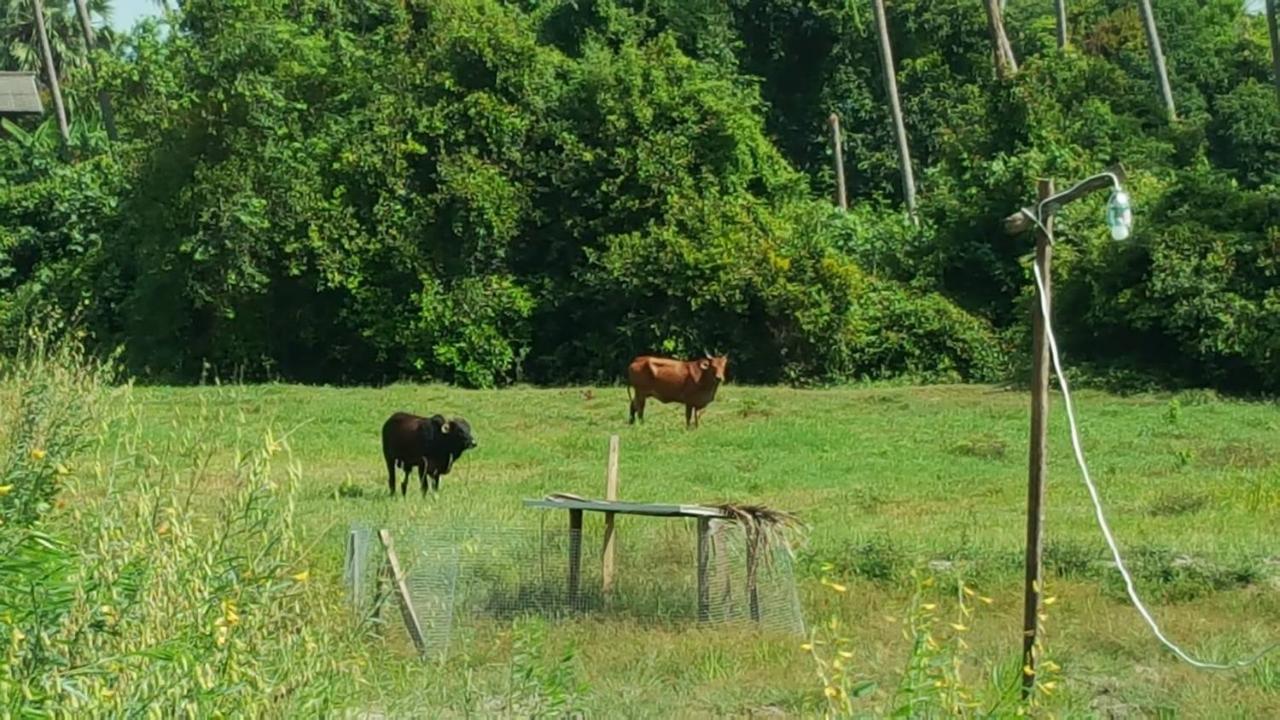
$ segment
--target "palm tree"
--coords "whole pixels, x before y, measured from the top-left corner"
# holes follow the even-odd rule
[[[0,70],[16,70],[41,71],[43,63],[41,57],[32,0],[0,0]],[[74,0],[45,0],[45,24],[51,51],[61,79],[65,80],[69,74],[88,65],[90,54],[83,39]],[[96,39],[99,47],[108,48],[114,44],[114,35],[105,23],[111,14],[111,0],[87,0],[87,8],[90,14],[104,21],[104,26],[98,30]]]

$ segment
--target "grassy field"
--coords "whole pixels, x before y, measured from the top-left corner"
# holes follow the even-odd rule
[[[685,431],[680,407],[653,405],[646,426],[626,426],[626,392],[620,388],[512,389],[490,392],[401,385],[378,390],[282,386],[134,389],[140,435],[158,442],[191,429],[218,452],[196,493],[217,497],[234,447],[255,441],[270,427],[291,431],[287,443],[302,472],[296,516],[320,586],[340,594],[343,540],[353,520],[402,528],[474,527],[537,528],[543,517],[520,502],[554,491],[602,496],[607,437],[620,433],[622,499],[663,502],[758,502],[798,513],[811,528],[796,567],[806,622],[822,629],[836,616],[849,640],[849,672],[879,686],[854,706],[870,711],[885,707],[912,654],[900,620],[913,597],[913,567],[936,576],[923,595],[940,603],[937,640],[948,647],[959,577],[993,601],[965,623],[962,677],[989,707],[1001,687],[1017,682],[1026,474],[1027,397],[992,387],[878,387],[807,391],[727,386],[695,432]],[[1280,517],[1280,412],[1272,405],[1224,401],[1204,393],[1126,398],[1081,392],[1082,434],[1114,528],[1143,592],[1170,636],[1194,653],[1224,661],[1280,638],[1280,598],[1270,570],[1280,558],[1274,529]],[[823,712],[823,684],[800,638],[760,636],[734,629],[587,617],[464,632],[447,661],[416,662],[400,635],[373,649],[350,707],[443,716],[533,713],[510,705],[513,692],[567,694],[589,717],[810,716]],[[1046,518],[1048,594],[1055,597],[1046,622],[1048,655],[1061,669],[1044,705],[1059,716],[1263,717],[1280,715],[1280,655],[1241,672],[1194,671],[1160,648],[1123,597],[1072,460],[1059,398],[1055,399]],[[479,443],[443,481],[439,498],[387,498],[378,427],[390,411],[465,415]],[[623,584],[658,550],[693,560],[692,523],[627,518],[619,525]],[[335,495],[344,481],[365,491],[358,498]],[[104,490],[82,481],[80,503]],[[599,520],[588,515],[588,544],[595,542]],[[571,647],[575,659],[556,661]]]

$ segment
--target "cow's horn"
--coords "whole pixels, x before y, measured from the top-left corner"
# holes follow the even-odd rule
[[[709,358],[713,357],[712,356],[709,352],[706,351],[705,346],[704,348],[704,357]]]
[[[450,433],[452,422],[446,421],[442,427],[442,432],[446,433]]]

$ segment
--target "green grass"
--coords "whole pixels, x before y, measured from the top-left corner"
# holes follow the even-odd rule
[[[995,671],[1014,678],[1020,639],[1022,556],[1025,528],[1027,396],[990,387],[863,388],[808,391],[727,386],[695,432],[684,430],[682,408],[653,404],[646,425],[626,426],[627,393],[621,388],[510,389],[488,392],[405,384],[376,390],[273,386],[135,389],[141,435],[159,443],[193,425],[218,452],[197,493],[214,497],[225,492],[232,449],[271,427],[292,430],[288,443],[303,473],[296,517],[319,579],[339,593],[343,540],[349,522],[360,520],[398,527],[536,527],[543,518],[520,501],[558,491],[601,496],[608,434],[621,435],[621,497],[630,501],[759,502],[797,513],[812,527],[797,567],[802,603],[810,624],[838,615],[853,643],[853,674],[880,682],[879,699],[896,683],[911,650],[895,621],[910,599],[909,570],[932,561],[944,597],[949,575],[959,573],[996,601],[972,622],[965,672],[981,687]],[[1193,653],[1222,661],[1280,639],[1280,600],[1272,575],[1280,510],[1280,412],[1272,405],[1224,401],[1203,394],[1122,398],[1083,391],[1077,399],[1085,445],[1115,531],[1165,631]],[[821,713],[822,687],[800,639],[759,637],[738,630],[591,617],[537,624],[513,634],[511,625],[462,629],[448,661],[417,662],[399,634],[377,642],[350,706],[454,715],[531,714],[528,687],[586,686],[577,703],[592,717],[684,717],[776,712],[798,717]],[[1203,717],[1276,716],[1280,711],[1280,655],[1250,670],[1227,673],[1194,671],[1163,651],[1122,598],[1072,458],[1059,398],[1055,398],[1045,524],[1048,593],[1057,597],[1047,624],[1048,653],[1061,667],[1061,687],[1045,702],[1065,714]],[[422,498],[412,482],[408,498],[388,500],[378,434],[382,419],[398,410],[466,416],[479,443],[442,482],[439,498]],[[653,548],[693,558],[693,529],[682,521],[624,518],[620,523],[622,583]],[[850,590],[840,595],[819,583],[826,567]],[[80,501],[102,497],[102,489],[86,481]],[[527,631],[535,636],[512,661],[512,646]],[[342,484],[365,490],[359,497],[335,496]],[[560,670],[556,658],[571,647],[577,655]],[[588,516],[587,533],[598,533],[598,519]]]

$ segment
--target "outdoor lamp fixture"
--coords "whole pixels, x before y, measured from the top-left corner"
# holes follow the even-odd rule
[[[1066,205],[1086,195],[1109,187],[1111,191],[1106,210],[1105,220],[1114,241],[1123,241],[1130,237],[1133,225],[1133,216],[1130,196],[1122,185],[1126,177],[1123,168],[1117,165],[1103,172],[1088,178],[1060,193],[1043,196],[1035,205],[1024,208],[1005,219],[1004,226],[1008,234],[1017,235],[1036,228],[1043,232],[1047,230],[1046,225],[1057,211]],[[1051,239],[1053,234],[1045,232]]]
[[[1129,195],[1116,180],[1108,202],[1106,214],[1106,222],[1110,230],[1113,240],[1124,241],[1130,236],[1133,224],[1133,218]]]

